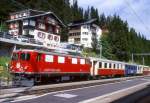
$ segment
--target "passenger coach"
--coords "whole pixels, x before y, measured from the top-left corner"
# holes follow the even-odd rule
[[[98,77],[105,76],[109,77],[118,76],[124,76],[125,70],[125,63],[122,62],[109,60],[96,58],[90,58],[92,64],[91,69],[91,75],[100,78]]]

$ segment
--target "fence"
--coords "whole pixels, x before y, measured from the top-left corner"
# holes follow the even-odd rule
[[[36,40],[33,38],[26,37],[21,35],[17,36],[8,34],[9,33],[1,32],[0,33],[0,38],[2,38],[16,41],[21,42],[29,43],[32,44],[43,45],[43,43],[37,40]]]

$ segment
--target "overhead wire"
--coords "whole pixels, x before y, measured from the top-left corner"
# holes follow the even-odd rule
[[[144,22],[136,12],[129,2],[126,0],[124,0],[127,5],[132,11],[137,18],[141,23],[147,32],[148,31],[150,34],[150,30],[148,26],[147,25],[146,26]]]

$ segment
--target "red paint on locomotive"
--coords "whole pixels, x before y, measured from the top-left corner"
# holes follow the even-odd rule
[[[53,74],[58,73],[56,74],[62,73],[60,74],[66,73],[64,74],[75,73],[80,74],[85,73],[90,74],[90,69],[89,69],[91,66],[88,59],[76,56],[67,55],[63,55],[55,53],[50,53],[27,50],[18,50],[13,53],[13,58],[12,58],[10,71],[13,73],[17,73],[34,74]],[[75,63],[72,63],[72,59],[74,58],[75,59]],[[49,57],[50,57],[47,61],[46,60],[46,56]],[[51,58],[51,59],[53,60],[49,60]],[[62,58],[62,62],[61,60]]]

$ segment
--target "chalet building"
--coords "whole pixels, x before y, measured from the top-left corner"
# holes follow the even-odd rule
[[[59,18],[52,12],[47,12],[35,10],[29,9],[18,12],[10,13],[10,15],[9,20],[5,21],[8,23],[9,27],[9,33],[12,35],[17,37],[21,35],[21,36],[25,36],[29,38],[34,38],[32,39],[38,40],[42,42],[47,46],[56,46],[55,44],[59,43],[60,41],[60,35],[61,29],[64,25],[65,26]]]
[[[97,20],[95,19],[91,19],[86,21],[82,20],[78,21],[71,22],[73,23],[68,24],[69,28],[69,35],[68,42],[71,43],[77,44],[79,45],[83,45],[83,46],[88,48],[92,48],[92,46],[93,38],[97,39],[99,42],[100,37],[102,33],[102,32],[99,26],[97,26],[94,22]]]

